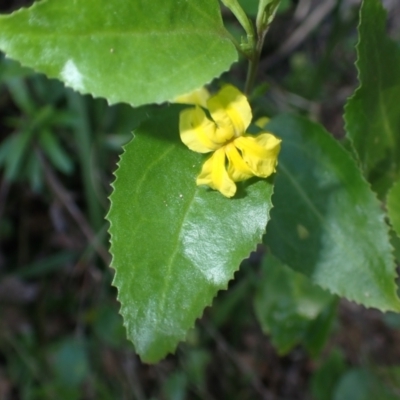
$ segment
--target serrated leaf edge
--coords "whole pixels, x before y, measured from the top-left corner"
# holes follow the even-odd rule
[[[392,192],[398,188],[396,187],[400,187],[400,180],[398,181],[396,181],[389,190],[386,197],[386,202],[388,218],[392,229],[395,233],[400,239],[400,231],[396,230],[392,223],[393,218],[392,215],[391,208],[389,208],[389,202],[391,198]],[[393,255],[394,253],[394,248],[393,250]]]
[[[350,105],[358,98],[364,87],[364,83],[361,78],[360,57],[360,48],[361,42],[365,40],[361,38],[361,29],[363,22],[363,8],[367,6],[365,5],[367,2],[372,0],[363,0],[359,12],[359,21],[357,29],[358,35],[358,39],[355,47],[357,55],[357,58],[354,64],[356,68],[358,85],[354,91],[347,99],[346,103],[344,107],[344,127],[346,135],[345,136],[349,141],[350,146],[355,158],[364,174],[364,169],[363,164],[355,146],[353,138],[349,134],[349,123],[347,115]],[[388,12],[380,1],[378,1],[384,15],[382,16],[386,22],[388,18]],[[390,37],[386,37],[387,41],[391,41]]]
[[[110,185],[113,190],[108,198],[110,202],[110,208],[105,218],[109,223],[108,232],[110,236],[110,249],[109,249],[111,256],[110,268],[114,269],[114,276],[112,284],[117,290],[117,299],[120,304],[119,314],[121,315],[123,322],[123,326],[127,332],[127,324],[125,323],[124,312],[125,307],[120,300],[120,292],[118,287],[115,283],[118,273],[117,269],[113,265],[114,257],[112,249],[113,247],[113,236],[111,232],[113,224],[109,217],[113,203],[111,197],[115,189],[115,183],[118,179],[117,173],[120,167],[120,163],[123,156],[126,151],[126,147],[134,140],[135,136],[133,132],[131,140],[123,146],[123,152],[120,154],[118,162],[116,164],[117,167],[113,173],[115,179]],[[183,335],[179,337],[179,335],[175,345],[166,352],[163,357],[164,358],[171,354],[175,354],[179,343],[186,341],[188,333],[194,328],[198,320],[201,319],[205,311],[208,307],[212,307],[214,301],[221,291],[225,291],[229,288],[229,283],[235,279],[235,274],[239,271],[241,262],[228,280],[227,280],[225,285],[217,289],[214,296],[210,300],[210,302],[205,305],[200,315],[194,318],[193,324],[189,327]],[[257,250],[257,246],[262,243],[262,238],[266,232],[267,225],[270,220],[270,214],[273,207],[273,202],[272,200],[275,186],[271,184],[272,191],[269,203],[270,205],[267,212],[267,223],[257,242],[255,243],[255,247],[247,254],[241,257],[243,262],[250,254],[250,253]],[[150,363],[150,364],[159,362],[162,358],[155,360],[145,360],[142,355],[138,353],[138,355],[142,362]],[[142,122],[137,129],[146,121],[142,121]],[[130,341],[133,341],[129,338]]]
[[[357,58],[354,64],[357,72],[357,77],[358,85],[354,91],[351,96],[348,97],[346,103],[344,107],[344,127],[346,135],[345,136],[349,141],[352,151],[355,157],[359,167],[363,174],[362,162],[361,161],[360,156],[357,151],[354,144],[353,138],[349,134],[349,127],[348,129],[349,123],[347,117],[347,111],[351,103],[357,98],[359,93],[362,89],[363,85],[361,81],[361,72],[359,67],[360,55],[359,49],[361,40],[360,32],[360,28],[362,21],[362,7],[361,5],[359,12],[359,21],[357,29],[358,35],[358,39],[355,47],[357,55]],[[362,6],[364,4],[364,0],[363,1]]]
[[[364,175],[361,168],[357,163],[349,152],[345,149],[340,144],[326,129],[322,124],[318,124],[325,134],[335,142],[343,153],[344,156],[347,157],[350,162],[354,164],[355,168],[359,172],[361,179],[369,189],[372,195],[372,199],[376,204],[378,212],[379,209],[378,222],[379,222],[384,224],[387,236],[388,244],[393,268],[393,272],[392,276],[394,284],[394,296],[398,301],[398,305],[397,309],[383,308],[378,309],[383,312],[392,311],[400,311],[400,299],[397,295],[396,288],[396,280],[399,276],[396,270],[396,264],[394,254],[394,248],[390,241],[390,228],[385,219],[386,216],[381,207],[379,207],[381,203],[378,198],[376,193],[372,189],[371,184],[367,180]],[[378,308],[375,306],[361,303],[350,296],[343,296],[339,293],[329,288],[322,284],[315,282],[311,277],[307,277],[314,283],[330,293],[337,296],[346,298],[350,301],[368,308]],[[271,254],[278,259],[284,264],[290,267],[289,263],[285,262],[279,257],[271,251]],[[296,118],[308,120],[305,118],[297,115]],[[296,269],[292,270],[302,273]],[[273,202],[273,195],[271,199]]]
[[[364,169],[359,155],[354,144],[353,138],[349,134],[349,123],[347,117],[347,111],[352,101],[358,97],[363,87],[363,83],[361,80],[361,71],[359,66],[360,60],[360,53],[359,49],[361,40],[360,29],[363,22],[363,8],[366,0],[363,1],[359,11],[359,22],[357,30],[358,32],[358,40],[355,47],[357,52],[357,58],[354,65],[355,65],[357,72],[358,87],[355,90],[351,96],[349,96],[344,107],[344,126],[346,134],[346,137],[349,141],[352,150],[352,154],[347,152],[350,157],[356,163],[356,167],[359,171],[363,181],[365,182],[373,195],[377,204],[381,203],[380,202],[371,184],[364,175]],[[388,242],[393,265],[395,266],[394,248],[390,241],[390,228],[385,220],[385,215],[382,211],[381,218],[386,227]],[[353,299],[348,298],[348,300],[353,301],[354,303],[362,305],[367,308],[374,308],[374,306],[370,306],[360,303]],[[395,282],[398,275],[394,267],[393,276]],[[387,12],[381,3],[382,10],[385,14],[385,18],[387,21]],[[323,288],[336,295],[340,295],[331,291],[327,288]],[[395,291],[395,297],[400,300],[398,297]],[[382,312],[391,311],[383,309]],[[400,311],[400,303],[397,310]],[[351,157],[353,153],[354,157]]]

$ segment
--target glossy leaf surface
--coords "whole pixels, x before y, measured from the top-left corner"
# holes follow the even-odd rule
[[[242,261],[259,243],[265,230],[271,203],[272,185],[266,180],[252,180],[238,187],[238,193],[231,199],[224,198],[219,192],[196,186],[195,180],[207,155],[203,155],[190,151],[179,139],[178,122],[180,106],[174,105],[162,109],[135,131],[135,137],[125,148],[117,170],[108,218],[110,222],[112,265],[116,272],[114,283],[118,290],[118,297],[128,336],[133,342],[137,351],[144,361],[155,362],[174,350],[178,342],[184,339],[188,331],[219,290],[225,288]]]
[[[273,199],[274,205],[267,231],[266,243],[270,246],[272,253],[292,268],[307,275],[314,282],[336,294],[370,307],[375,307],[384,310],[400,310],[400,302],[396,294],[395,275],[395,267],[388,235],[388,231],[380,205],[349,154],[319,125],[303,118],[286,115],[282,115],[271,122],[267,127],[283,139]]]
[[[357,47],[358,59],[356,65],[358,70],[360,85],[354,95],[349,100],[345,110],[346,129],[349,137],[353,143],[364,171],[368,175],[374,167],[387,172],[392,175],[398,173],[400,165],[400,110],[398,106],[398,100],[400,96],[400,48],[386,35],[386,13],[380,0],[364,0],[361,8],[359,30],[359,41]]]
[[[229,68],[237,58],[237,53],[223,26],[218,2],[214,0],[202,0],[200,4],[194,1],[174,0],[153,1],[143,0],[128,1],[124,0],[87,0],[83,1],[67,0],[49,0],[35,3],[30,9],[22,9],[10,15],[0,16],[0,48],[9,56],[32,68],[49,76],[60,79],[67,85],[80,92],[107,98],[110,103],[125,102],[135,106],[147,103],[162,102],[200,87]]]
[[[305,276],[290,269],[273,256],[267,254],[263,263],[262,275],[255,296],[254,304],[257,317],[265,333],[270,334],[272,342],[280,354],[284,354],[288,352],[296,345],[305,343],[309,337],[313,335],[315,328],[314,323],[323,312],[335,302],[334,296],[315,285]],[[330,325],[330,319],[325,322]],[[312,347],[313,343],[306,343]]]
[[[387,207],[390,220],[391,223],[398,236],[400,237],[400,182],[397,182],[392,188],[388,194],[387,203]]]

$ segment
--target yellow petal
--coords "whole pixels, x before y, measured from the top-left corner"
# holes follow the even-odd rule
[[[196,183],[198,185],[207,185],[213,189],[220,191],[223,195],[227,197],[231,197],[235,194],[236,190],[236,186],[229,176],[225,168],[225,153],[224,148],[222,148],[215,151],[215,152],[204,164],[201,172],[197,178]]]
[[[234,144],[241,151],[243,159],[257,176],[262,177],[267,177],[274,172],[277,164],[277,157],[279,153],[281,140],[277,138],[273,135],[268,133],[263,133],[255,137],[248,135],[235,139]]]
[[[263,129],[267,124],[270,120],[271,119],[265,116],[264,116],[257,119],[254,124],[260,128]]]
[[[228,173],[232,180],[236,182],[241,181],[248,179],[255,175],[250,168],[243,159],[236,148],[232,142],[225,147],[225,151],[229,162],[228,169]]]
[[[250,106],[245,95],[241,93],[238,89],[231,85],[226,85],[215,95],[210,98],[207,102],[207,106],[213,119],[220,129],[225,129],[228,140],[234,136],[237,137],[244,134],[252,119],[252,114]]]
[[[207,118],[205,113],[200,107],[196,106],[195,108],[189,108],[181,111],[180,115],[179,124],[180,136],[183,143],[193,151],[201,153],[206,153],[218,149],[221,145],[213,140],[215,136],[217,128],[214,122],[213,122]]]
[[[188,104],[197,105],[206,108],[207,106],[207,101],[210,97],[210,93],[208,91],[205,87],[203,87],[189,93],[179,96],[172,101],[172,102],[182,104]]]

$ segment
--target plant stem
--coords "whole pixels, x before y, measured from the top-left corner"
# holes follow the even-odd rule
[[[249,62],[248,70],[247,75],[245,86],[245,90],[244,91],[247,96],[249,96],[254,85],[257,74],[261,52],[263,47],[266,31],[258,34],[257,41],[253,54]]]
[[[249,54],[245,51],[243,49],[240,44],[235,38],[234,36],[227,31],[227,34],[229,38],[232,42],[236,48],[237,51],[244,57],[248,59],[249,59]]]
[[[280,0],[259,0],[259,7],[257,16],[256,21],[256,29],[257,41],[252,48],[252,52],[249,63],[248,72],[246,80],[245,89],[245,94],[249,95],[254,85],[255,80],[258,68],[265,37],[271,23],[274,18],[275,14],[280,3]]]

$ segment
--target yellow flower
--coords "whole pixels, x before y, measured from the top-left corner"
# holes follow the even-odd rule
[[[183,104],[188,104],[199,105],[205,108],[207,107],[207,100],[209,99],[210,95],[208,91],[205,87],[202,87],[191,92],[177,97],[171,102]]]
[[[213,189],[220,191],[225,197],[233,197],[236,191],[236,182],[245,180],[253,176],[268,177],[275,171],[281,140],[270,133],[263,132],[255,136],[245,133],[252,119],[252,112],[246,97],[236,88],[231,85],[226,85],[218,93],[207,100],[206,105],[212,120],[208,118],[205,111],[197,105],[193,108],[186,109],[181,112],[179,125],[181,141],[193,151],[201,153],[214,152],[212,156],[205,162],[196,181],[197,185],[207,185]]]

